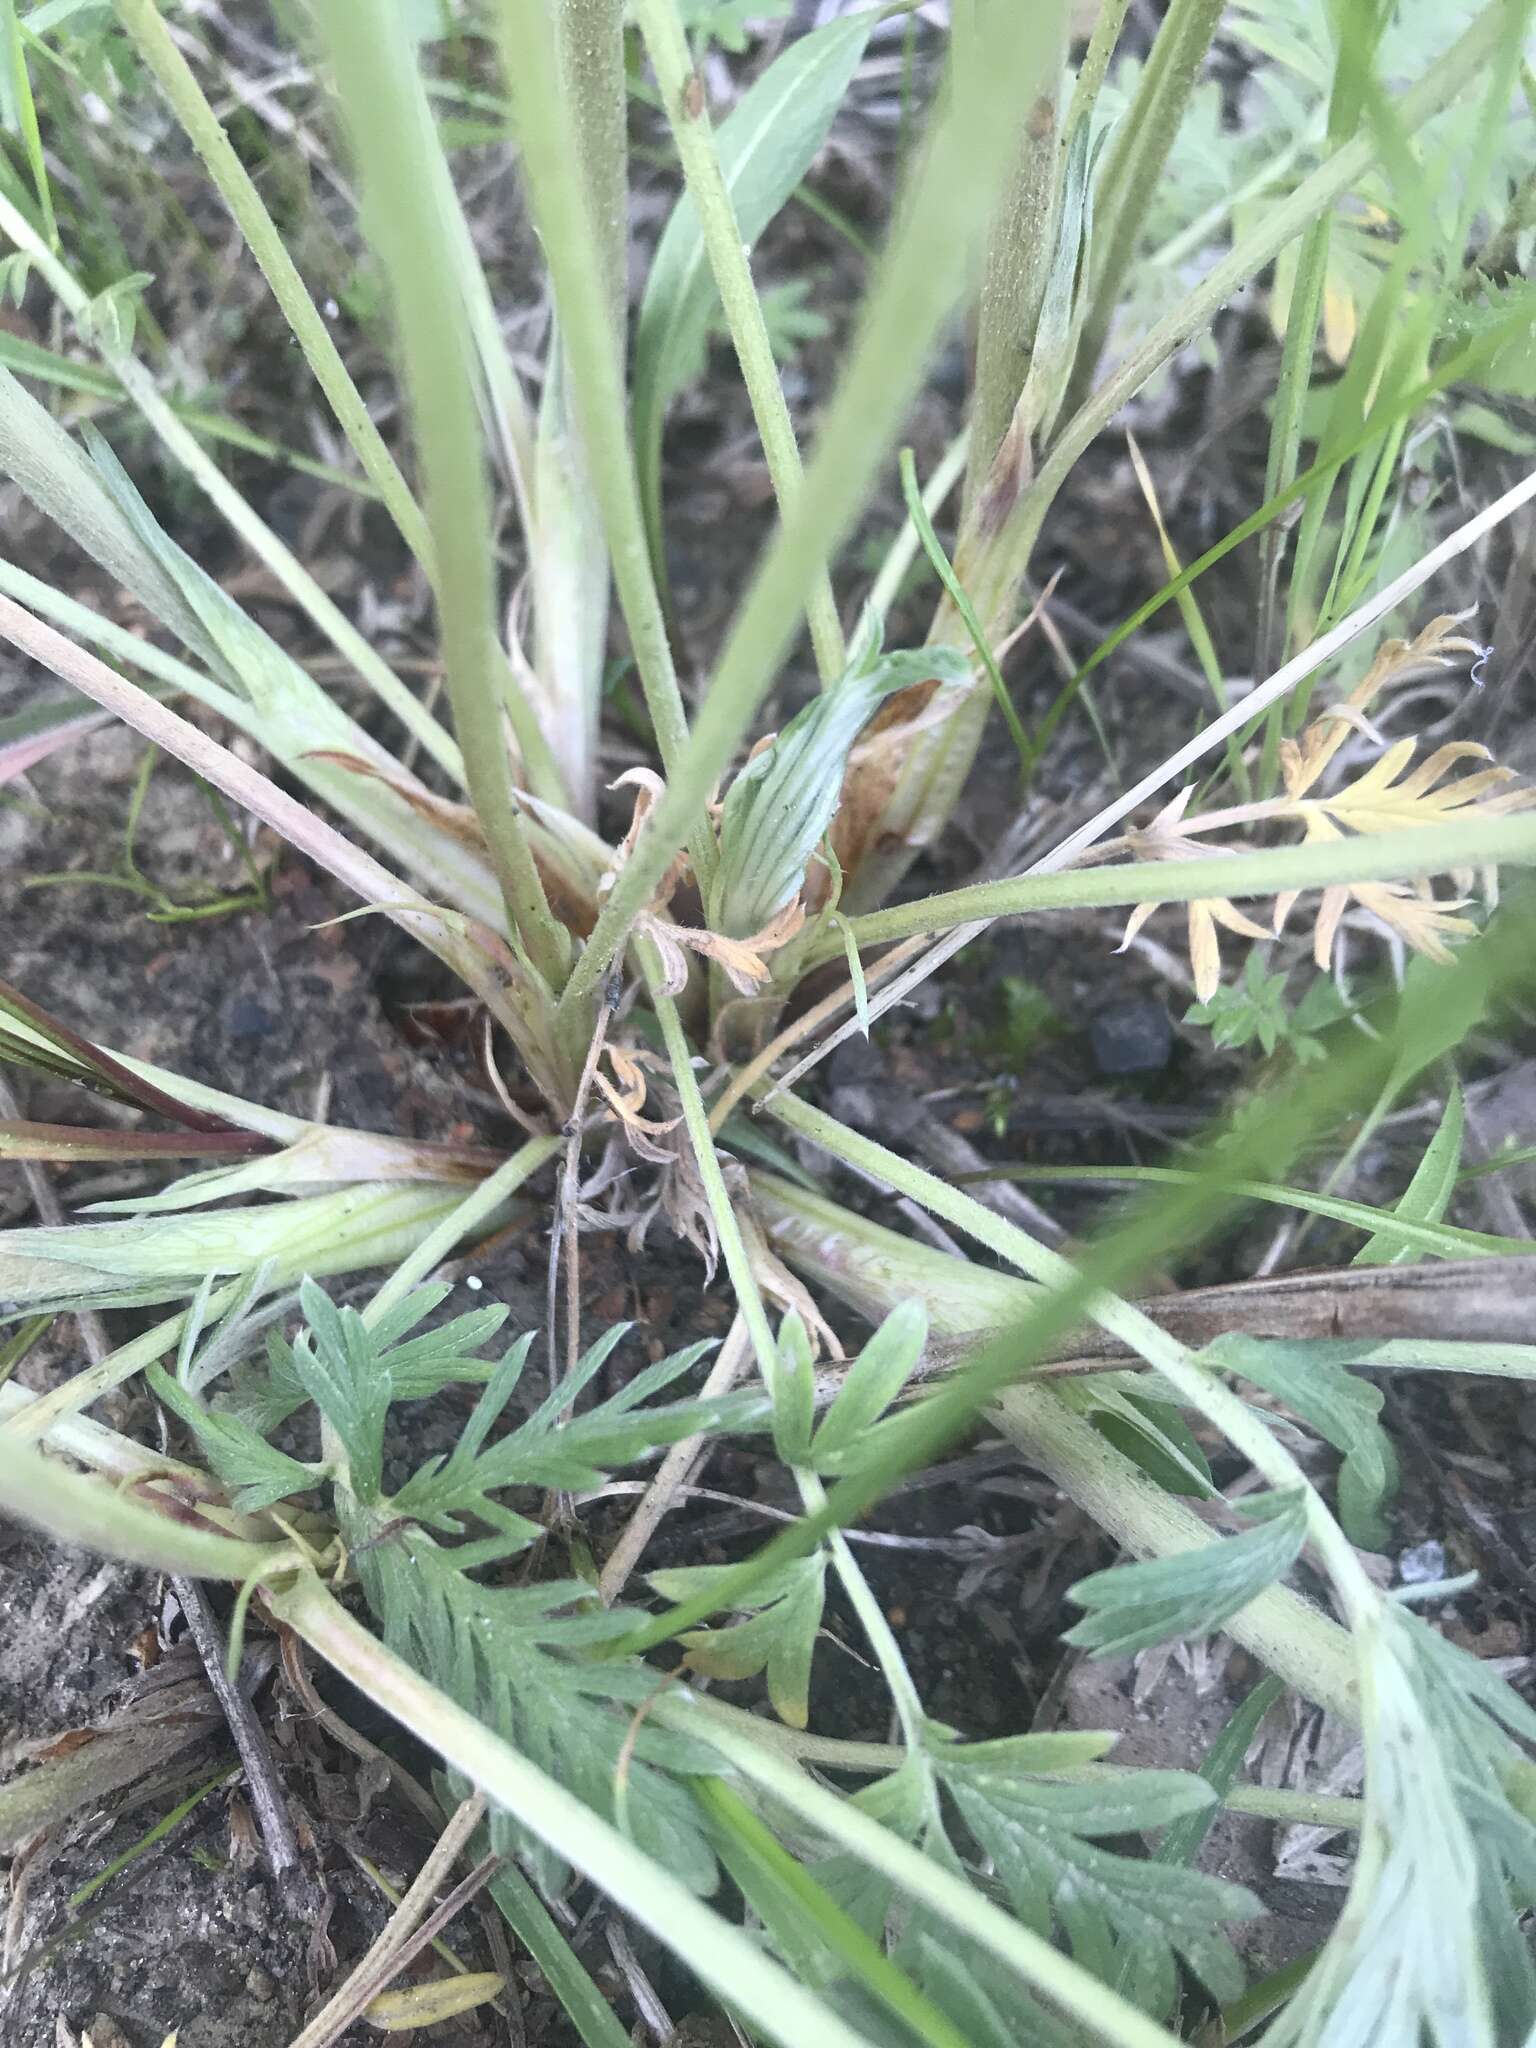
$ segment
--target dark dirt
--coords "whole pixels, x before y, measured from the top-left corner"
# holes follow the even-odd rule
[[[96,885],[28,887],[46,872],[118,869],[140,743],[112,728],[37,769],[19,801],[0,804],[0,916],[6,976],[90,1038],[282,1109],[405,1136],[511,1143],[515,1131],[466,1054],[425,1047],[404,1028],[401,1004],[450,994],[435,973],[374,922],[317,927],[347,906],[329,884],[258,834],[271,908],[203,923],[151,924],[134,897]],[[13,1867],[0,2028],[4,2048],[47,2048],[89,2028],[96,2048],[154,2048],[174,2028],[184,2048],[279,2048],[376,1934],[389,1908],[356,1857],[407,1883],[425,1850],[411,1820],[315,1727],[277,1680],[260,1697],[309,1862],[332,1900],[325,1926],[291,1918],[264,1874],[240,1791],[225,1785],[79,1910],[69,1898],[232,1755],[217,1732],[160,1775],[79,1814]],[[1254,1072],[1179,1023],[1188,1002],[1172,920],[1155,925],[1170,951],[1114,957],[1112,920],[1085,916],[1002,930],[886,1025],[875,1077],[995,1159],[1051,1165],[1162,1158]],[[1075,1662],[1062,1651],[1066,1588],[1111,1555],[1092,1524],[1011,1456],[974,1445],[951,1466],[887,1500],[862,1530],[861,1556],[934,1716],[977,1738],[1063,1723],[1121,1729],[1123,1761],[1192,1765],[1256,1675],[1240,1656],[1150,1670]],[[1527,1657],[1536,1445],[1529,1404],[1510,1383],[1461,1388],[1402,1382],[1391,1394],[1408,1477],[1391,1547],[1442,1543],[1449,1568],[1484,1574],[1445,1620],[1479,1655]],[[167,1616],[158,1580],[0,1530],[0,1754],[99,1722],[134,1684]],[[672,580],[689,668],[704,672],[768,518],[765,480],[737,381],[722,359],[673,421]],[[1092,455],[1050,522],[1036,570],[1055,570],[1067,645],[1079,656],[1164,577],[1155,542],[1118,443]],[[1228,418],[1228,391],[1196,372],[1144,439],[1178,543],[1191,553],[1252,507],[1265,432],[1255,405]],[[615,1232],[583,1241],[584,1312],[591,1332],[632,1316],[651,1357],[725,1327],[726,1282],[705,1289],[694,1254],[658,1238],[638,1254]],[[285,532],[323,538],[328,582],[354,605],[361,585],[400,597],[405,651],[426,654],[425,614],[378,519],[342,520],[314,484],[241,460],[241,482]],[[1154,629],[1103,674],[1096,701],[1111,751],[1132,768],[1191,731],[1206,701],[1178,630]],[[747,1445],[719,1449],[701,1482],[749,1505],[693,1500],[662,1526],[647,1563],[730,1560],[774,1526],[750,1507],[790,1508],[781,1470]],[[242,868],[190,781],[169,764],[155,774],[138,839],[142,865],[178,901],[241,885]],[[1337,1906],[1336,1886],[1274,1876],[1275,1829],[1229,1818],[1217,1827],[1206,1860],[1258,1889],[1273,1912],[1250,1945],[1261,1968],[1317,1943]],[[802,424],[809,423],[862,277],[860,260],[825,226],[793,209],[763,246],[765,277],[811,275],[835,329],[799,366]],[[886,1699],[834,1597],[813,1686],[811,1725],[829,1734],[886,1739]],[[1017,780],[1002,748],[985,755],[956,830],[912,886],[966,880],[1018,815]],[[547,1226],[535,1209],[518,1229],[461,1261],[520,1328],[542,1322]],[[1089,723],[1072,716],[1032,800],[1040,818],[1073,817],[1112,776]],[[908,428],[925,471],[956,428],[964,351],[957,340]],[[1219,645],[1245,645],[1253,567],[1239,558],[1209,583],[1205,614]],[[528,2043],[558,2048],[570,2037],[529,1965],[515,1984]],[[1027,720],[1049,705],[1061,676],[1032,642],[1009,669]],[[51,1334],[20,1369],[25,1385],[45,1390],[82,1363],[68,1332]],[[1423,1124],[1383,1136],[1361,1183],[1401,1187]],[[1085,1236],[1105,1208],[1098,1192],[1033,1189],[1070,1234]],[[102,1404],[101,1419],[152,1442],[159,1423],[145,1394],[129,1387]],[[1497,1046],[1486,1065],[1492,1126],[1536,1137],[1532,1105],[1502,1096]],[[881,188],[863,160],[843,167],[837,200],[873,227]],[[1273,1231],[1261,1217],[1221,1244],[1216,1271],[1251,1271]],[[38,1080],[25,1089],[27,1114],[67,1121],[82,1113],[68,1089]],[[56,539],[18,515],[12,552],[58,575]],[[433,2032],[445,2048],[509,2039],[499,2020],[471,2017]],[[591,1508],[586,1528],[600,1557],[623,1525],[623,1499]],[[597,1919],[582,1953],[629,2015]],[[33,697],[36,678],[0,661],[0,714]],[[122,1177],[94,1168],[68,1181],[70,1200],[123,1192]],[[451,1933],[471,1967],[492,1967],[483,1930],[468,1916]],[[0,1182],[0,1224],[27,1220],[26,1186],[16,1174]],[[253,426],[282,420],[282,390],[241,394]],[[927,623],[921,596],[890,624],[893,644]],[[868,534],[887,532],[901,511],[894,489],[870,512]],[[817,1086],[867,1085],[855,1062],[833,1062]],[[304,633],[270,603],[262,615],[303,656]],[[1267,344],[1235,316],[1227,340],[1238,355]],[[1265,1749],[1266,1765],[1309,1735],[1288,1725]],[[1319,1230],[1307,1254],[1321,1263],[1334,1242]],[[202,534],[183,501],[166,516]]]

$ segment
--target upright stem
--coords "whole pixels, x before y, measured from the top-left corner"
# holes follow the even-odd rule
[[[404,477],[374,423],[260,195],[161,16],[154,0],[118,0],[117,14],[206,167],[268,283],[279,306],[352,449],[415,557],[432,573],[433,555],[428,527]]]
[[[686,181],[698,213],[707,252],[751,404],[781,514],[788,514],[801,492],[803,480],[799,451],[751,268],[712,135],[702,79],[694,69],[675,0],[636,0],[636,13],[661,91]],[[824,682],[835,680],[845,667],[845,651],[829,577],[824,571],[815,579],[806,609],[817,666]]]
[[[1318,324],[1322,307],[1332,220],[1326,212],[1313,223],[1303,242],[1286,321],[1285,335],[1271,429],[1263,497],[1267,502],[1289,488],[1298,473],[1304,403],[1310,387]],[[1279,585],[1292,519],[1281,517],[1270,522],[1260,538],[1258,607],[1255,630],[1254,675],[1266,675],[1279,665],[1284,645],[1284,612],[1279,602]],[[1278,712],[1271,718],[1278,732]]]
[[[793,638],[807,593],[854,519],[916,392],[929,346],[960,295],[1004,165],[1009,140],[1006,53],[1018,36],[1041,36],[1031,9],[1021,17],[1007,0],[984,0],[974,10],[982,25],[962,61],[956,46],[954,89],[942,111],[925,178],[910,197],[901,234],[883,261],[807,472],[804,493],[769,544],[736,616],[688,745],[618,878],[562,998],[562,1021],[593,995],[739,743]],[[502,0],[520,13],[529,0]]]
[[[1182,303],[1156,322],[1058,432],[1032,484],[1024,491],[1010,523],[983,549],[956,565],[983,619],[1006,615],[1049,507],[1079,458],[1118,411],[1175,352],[1204,327],[1216,311],[1373,165],[1382,145],[1372,129],[1338,148],[1289,194],[1265,209],[1262,219],[1209,272]],[[1503,0],[1491,0],[1470,26],[1397,101],[1394,110],[1400,127],[1411,134],[1457,97],[1496,52],[1509,13]]]
[[[1171,0],[1144,70],[1134,104],[1116,138],[1099,184],[1089,303],[1074,377],[1076,402],[1085,394],[1098,362],[1125,279],[1135,261],[1137,240],[1222,12],[1224,0]]]
[[[592,221],[593,181],[572,159],[573,138],[581,136],[583,123],[572,110],[567,77],[544,0],[501,0],[496,10],[504,68],[522,150],[522,168],[549,269],[561,334],[570,367],[571,397],[607,539],[615,581],[664,767],[670,776],[687,740],[687,721],[650,559],[628,433],[628,413],[612,311],[611,237]],[[702,832],[694,831],[697,865],[707,870],[710,855]],[[576,1034],[583,1047],[591,1035],[586,1011]],[[596,189],[606,195],[613,180],[596,175]],[[598,0],[583,0],[583,6],[605,13]],[[602,61],[596,59],[599,80],[607,75]]]
[[[504,722],[501,683],[502,651],[495,623],[495,571],[491,548],[492,511],[472,379],[472,357],[463,303],[454,278],[449,233],[429,170],[437,144],[404,27],[380,15],[377,33],[359,34],[344,0],[323,0],[317,11],[346,113],[373,236],[390,277],[438,567],[437,596],[448,689],[471,795],[516,933],[533,967],[551,992],[559,992],[570,962],[570,937],[550,910],[517,804]]]
[[[545,712],[548,739],[560,760],[575,808],[586,818],[592,815],[602,678],[606,649],[610,572],[594,466],[576,405],[577,369],[561,321],[556,319],[541,406],[537,448],[538,533],[528,536],[534,596],[535,667]],[[574,127],[574,156],[580,172],[606,312],[605,336],[621,378],[627,317],[627,111],[622,0],[556,0],[553,17],[559,66]]]
[[[1038,316],[1049,266],[1059,150],[1057,86],[1067,24],[1060,18],[1055,51],[1047,55],[1028,48],[1019,80],[1023,102],[1014,163],[989,237],[978,312],[977,343],[962,524],[970,520],[989,481],[1028,376]],[[1017,451],[1017,461],[1028,464],[1029,450]]]
[[[659,966],[648,945],[644,950],[653,997],[697,1167],[719,1237],[721,1250],[735,1290],[739,1313],[755,1349],[764,1385],[772,1392],[780,1369],[779,1355],[748,1250],[726,1188],[705,1105],[692,1066],[692,1054],[674,1000],[660,992]],[[841,1532],[833,1530],[827,1539],[834,1565],[889,1685],[906,1740],[915,1754],[921,1751],[924,1717],[919,1696],[890,1625]],[[814,1514],[827,1507],[827,1495],[816,1473],[795,1466],[794,1477],[806,1512]]]

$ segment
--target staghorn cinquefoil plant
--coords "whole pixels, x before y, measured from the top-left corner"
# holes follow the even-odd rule
[[[1284,1180],[1300,1128],[1445,1056],[1482,1013],[1485,983],[1466,962],[1436,996],[1446,1042],[1414,1055],[1412,1017],[1367,1074],[1342,1061],[1282,1143],[1215,1148],[1186,1201],[1074,1266],[1012,1224],[785,1091],[764,1106],[822,1154],[871,1173],[1017,1267],[1027,1284],[888,1238],[851,1210],[753,1168],[745,1205],[733,1114],[782,1056],[850,1005],[864,1030],[942,957],[999,915],[1186,901],[1203,993],[1232,900],[1324,889],[1319,946],[1352,900],[1435,957],[1464,933],[1433,877],[1491,873],[1536,855],[1536,827],[1479,777],[1436,799],[1400,750],[1329,794],[1329,761],[1403,655],[1389,643],[1343,707],[1298,720],[1314,681],[1536,492],[1515,485],[1393,580],[1382,580],[1406,447],[1441,393],[1529,388],[1529,301],[1508,269],[1463,277],[1469,256],[1501,243],[1508,161],[1498,143],[1530,10],[1494,0],[1387,91],[1374,37],[1339,9],[1317,163],[1240,224],[1229,248],[1094,384],[1151,203],[1227,9],[1175,0],[1106,141],[1125,8],[1107,0],[1074,71],[1065,9],[973,0],[957,9],[922,146],[806,462],[781,389],[749,252],[819,151],[881,15],[853,13],[788,45],[715,130],[676,0],[636,0],[635,32],[660,94],[686,184],[644,289],[626,390],[624,20],[616,0],[505,0],[464,15],[463,34],[499,55],[553,329],[537,408],[527,399],[456,192],[428,88],[446,83],[397,10],[316,1],[311,36],[362,194],[363,233],[388,286],[420,503],[155,0],[117,9],[137,57],[206,165],[375,493],[431,587],[452,731],[383,659],[227,479],[161,362],[143,355],[139,279],[107,278],[58,231],[44,156],[36,192],[0,183],[12,283],[45,292],[142,422],[410,739],[409,758],[346,712],[164,532],[103,437],[74,433],[0,367],[0,461],[179,651],[141,641],[64,593],[0,563],[0,629],[436,951],[483,1005],[519,1060],[536,1130],[509,1160],[303,1124],[87,1045],[20,994],[6,995],[3,1051],[180,1127],[164,1137],[13,1124],[8,1155],[29,1160],[170,1155],[212,1161],[125,1220],[0,1237],[0,1294],[18,1314],[119,1304],[190,1304],[42,1399],[8,1399],[6,1505],[110,1551],[261,1587],[264,1604],[491,1797],[498,1899],[589,2039],[614,2024],[536,1893],[573,1867],[670,1943],[751,2027],[800,2043],[1009,2040],[1025,2008],[1042,2039],[1169,2040],[1182,1972],[1219,2004],[1241,1992],[1220,1924],[1252,1903],[1198,1873],[1147,1866],[1096,1845],[1189,1822],[1212,1803],[1198,1780],[1094,1775],[1102,1739],[959,1745],[927,1715],[841,1528],[983,1407],[1125,1546],[1156,1559],[1081,1583],[1084,1642],[1101,1651],[1227,1626],[1302,1692],[1361,1722],[1370,1763],[1355,1895],[1279,2037],[1314,2042],[1501,2040],[1536,2020],[1514,1910],[1529,1900],[1519,1708],[1373,1587],[1314,1484],[1223,1374],[1275,1391],[1346,1458],[1355,1510],[1377,1512],[1388,1475],[1356,1358],[1196,1356],[1123,1297],[1152,1258],[1186,1249],[1221,1204]],[[1261,619],[1265,680],[1022,875],[911,902],[887,902],[964,786],[1018,618],[1035,545],[1061,488],[1118,412],[1232,296],[1296,248],[1265,503],[1153,602],[1179,596],[1221,553],[1263,533],[1268,578],[1301,511],[1290,600]],[[410,1286],[558,1159],[560,1242],[574,1256],[584,1140],[606,1129],[659,1174],[659,1203],[726,1266],[764,1392],[631,1409],[667,1372],[613,1403],[575,1406],[601,1355],[568,1342],[564,1375],[522,1427],[491,1439],[527,1347],[482,1370],[476,1336],[409,1338]],[[528,1548],[535,1525],[497,1496],[585,1485],[608,1463],[720,1425],[767,1421],[805,1512],[779,1545],[715,1578],[673,1575],[649,1621],[563,1583],[512,1596],[475,1575]],[[662,584],[661,421],[717,299],[739,360],[780,515],[707,682],[689,714]],[[845,641],[830,568],[888,462],[934,341],[977,289],[976,376],[952,562],[937,544],[938,492],[893,547]],[[1331,223],[1342,203],[1390,187],[1401,250],[1373,282],[1314,460],[1301,468]],[[827,1574],[835,1573],[889,1685],[901,1733],[895,1754],[798,1736]],[[144,1466],[82,1412],[140,1371],[191,1431],[221,1495],[212,1530],[168,1521]],[[778,1260],[881,1317],[896,1299],[967,1339],[1014,1325],[927,1400],[901,1404],[923,1330],[888,1321],[838,1390],[817,1380],[814,1303]],[[1120,847],[1104,837],[1202,755],[1226,747],[1229,772],[1270,707],[1252,795],[1199,823],[1300,820],[1306,842],[1208,854],[1169,808]],[[612,582],[656,748],[616,847],[594,829],[603,608]],[[265,1376],[203,1403],[197,1343],[218,1316],[308,1281],[303,1334],[274,1342]],[[488,1387],[456,1452],[385,1494],[381,1434],[391,1404],[467,1377]],[[1182,1414],[1201,1416],[1269,1489],[1246,1533],[1214,1540],[1151,1473],[1216,1497]],[[652,1703],[652,1644],[677,1638],[701,1674],[764,1675],[783,1732],[721,1710],[684,1683]],[[1360,1224],[1393,1254],[1490,1254],[1445,1223],[1426,1178]],[[1052,1335],[1086,1318],[1150,1370],[1089,1374],[1080,1387],[1023,1378]],[[883,612],[920,544],[944,594],[924,648],[885,649]],[[821,692],[741,759],[805,617]],[[1416,1784],[1434,1788],[1435,1837],[1461,1914],[1422,1939],[1433,1911],[1408,1805]],[[493,473],[517,507],[526,581],[515,602],[493,552]],[[339,1313],[314,1275],[396,1265],[372,1312]],[[1425,202],[1449,143],[1438,118],[1478,127],[1454,206]],[[173,708],[178,697],[256,742],[302,802]],[[783,1965],[698,1897],[729,1870]],[[136,1475],[144,1497],[110,1496],[25,1446]],[[270,1433],[307,1402],[320,1411],[318,1461],[296,1460]],[[1306,1547],[1345,1624],[1276,1584]],[[842,961],[847,982],[775,1032],[798,983]],[[351,1562],[382,1643],[336,1601],[325,1575]],[[1488,1370],[1476,1344],[1370,1361]],[[875,1774],[855,1800],[814,1780],[816,1760]],[[326,1495],[320,1533],[279,1503]]]

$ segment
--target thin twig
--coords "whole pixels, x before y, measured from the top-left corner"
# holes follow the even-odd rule
[[[329,2048],[396,1976],[438,1888],[483,1817],[486,1805],[485,1795],[477,1792],[460,1804],[403,1899],[362,1961],[291,2044],[291,2048]],[[435,1912],[429,1922],[434,1935],[442,1922]]]
[[[580,1154],[586,1105],[611,1021],[623,996],[622,975],[616,972],[609,976],[579,1079],[571,1112],[562,1130],[566,1141],[550,1255],[549,1304],[550,1387],[573,1376],[580,1356],[580,1302],[579,1219]],[[556,1362],[556,1309],[558,1262],[562,1246],[565,1252],[566,1274],[565,1361],[563,1375]]]
[[[615,1602],[657,1527],[684,1493],[706,1437],[699,1433],[671,1446],[604,1566],[599,1577],[599,1594],[606,1606]],[[700,1400],[711,1400],[730,1391],[751,1359],[751,1347],[745,1320],[737,1314],[699,1392]]]
[[[635,1954],[621,1921],[615,1918],[609,1921],[605,1934],[610,1953],[624,1978],[642,2022],[658,2043],[666,2044],[675,2038],[671,2019]]]
[[[204,1667],[208,1683],[222,1709],[241,1760],[254,1813],[277,1890],[292,1917],[305,1916],[314,1907],[312,1888],[303,1869],[295,1832],[264,1729],[252,1705],[228,1676],[224,1638],[200,1582],[177,1574],[170,1580]]]

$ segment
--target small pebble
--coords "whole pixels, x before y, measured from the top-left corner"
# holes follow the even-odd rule
[[[263,1037],[272,1030],[275,1021],[272,1013],[262,1004],[249,997],[242,997],[235,1000],[230,1007],[227,1020],[230,1035],[238,1039],[249,1039]]]
[[[1139,996],[1106,1005],[1090,1018],[1089,1031],[1094,1058],[1101,1074],[1115,1076],[1158,1071],[1167,1065],[1173,1042],[1172,1023],[1161,1001]]]
[[[483,1288],[483,1280],[477,1276],[471,1275],[466,1277],[465,1284],[469,1290],[477,1292]]]
[[[1444,1546],[1431,1538],[1403,1552],[1398,1559],[1400,1581],[1405,1584],[1433,1584],[1446,1578],[1448,1574],[1447,1562]]]

